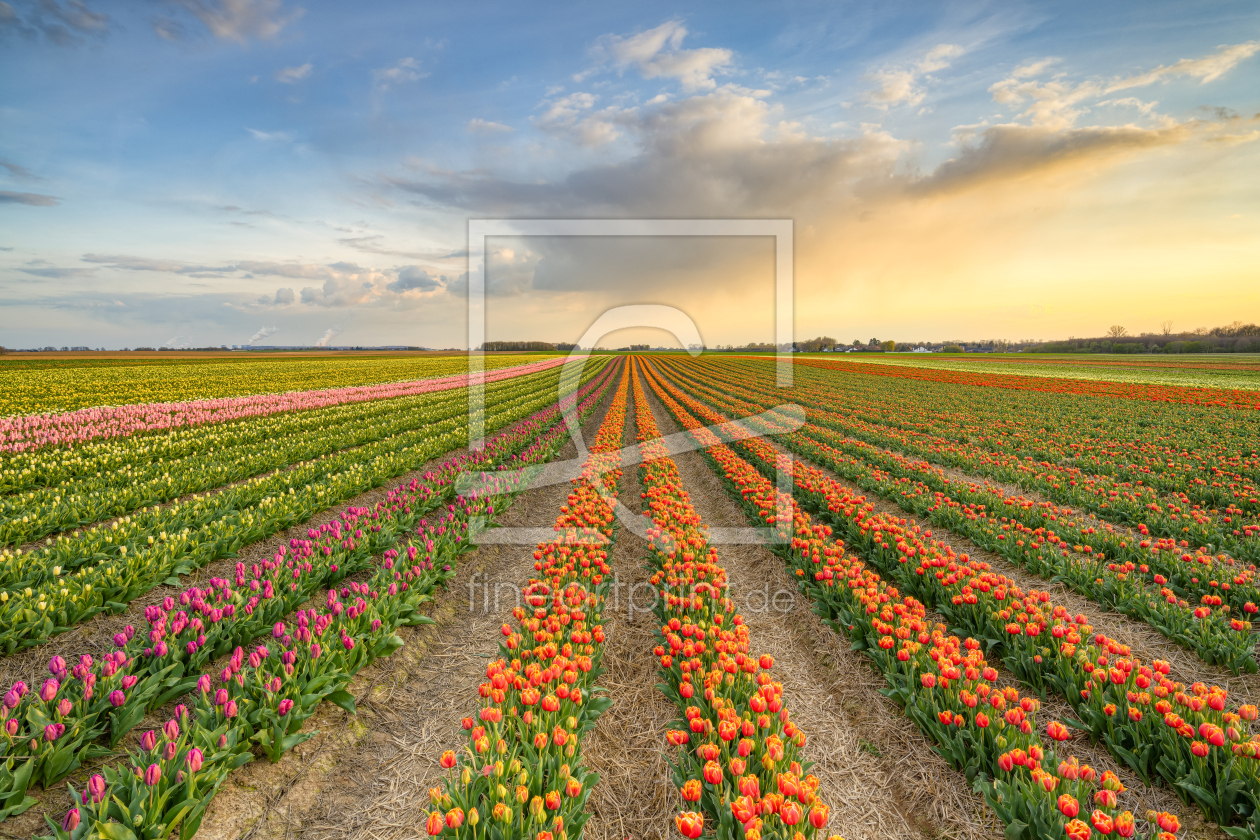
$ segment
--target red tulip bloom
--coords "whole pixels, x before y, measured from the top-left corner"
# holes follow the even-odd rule
[[[690,779],[682,785],[681,792],[682,797],[685,801],[692,802],[697,802],[701,799],[702,789],[700,781],[696,779]]]
[[[703,774],[705,781],[712,785],[719,785],[722,783],[724,774],[721,765],[714,761],[707,761],[703,769]]]
[[[1104,835],[1109,835],[1113,830],[1114,826],[1112,818],[1101,810],[1094,810],[1091,815],[1091,822],[1094,828]]]
[[[823,828],[827,823],[829,819],[829,808],[826,804],[820,803],[816,803],[809,812],[809,823],[814,829],[819,830]]]
[[[792,801],[785,801],[779,809],[779,816],[786,826],[794,826],[800,823],[804,817],[803,811],[799,803]]]
[[[426,831],[429,836],[437,836],[443,831],[443,819],[441,813],[436,810],[430,813],[426,826]]]
[[[738,785],[739,791],[741,795],[746,796],[754,800],[760,799],[759,781],[757,776],[750,774],[739,778]]]
[[[439,761],[440,766],[444,769],[450,769],[454,767],[456,763],[456,755],[453,750],[448,750],[441,754]]]
[[[447,827],[455,829],[461,827],[466,816],[461,808],[456,807],[447,812],[445,820]]]
[[[1061,813],[1070,819],[1075,818],[1079,812],[1079,804],[1075,798],[1068,794],[1063,794],[1058,797],[1057,806]]]
[[[684,812],[676,817],[676,825],[679,831],[690,840],[695,840],[700,837],[703,832],[704,823],[704,819],[702,814],[691,812]]]
[[[757,814],[755,802],[750,797],[742,796],[731,802],[732,813],[736,821],[742,824],[746,824],[755,818]]]
[[[1078,819],[1072,819],[1065,827],[1065,833],[1069,840],[1089,840],[1092,832],[1088,825]]]

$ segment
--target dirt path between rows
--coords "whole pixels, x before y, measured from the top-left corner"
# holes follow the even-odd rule
[[[1004,836],[997,820],[961,774],[951,769],[895,704],[877,692],[885,684],[860,653],[849,651],[847,643],[814,614],[781,560],[763,546],[720,546],[719,558],[728,573],[731,596],[749,624],[755,650],[774,655],[776,678],[783,683],[786,704],[809,738],[805,751],[815,764],[811,771],[821,779],[820,797],[832,807],[828,831],[853,840],[892,838],[996,838]],[[700,452],[674,455],[683,483],[704,523],[710,526],[741,526],[749,524]],[[680,429],[655,398],[649,397],[659,428],[665,435]]]
[[[592,816],[584,828],[584,840],[645,840],[677,837],[672,818],[682,804],[665,755],[667,730],[673,727],[678,713],[656,686],[658,675],[652,648],[657,644],[646,542],[622,526],[612,558],[616,585],[605,612],[606,642],[602,661],[606,670],[599,682],[615,700],[613,707],[602,716],[583,747],[588,765],[602,777],[589,799],[587,809]],[[643,505],[637,467],[624,468],[618,499],[632,511],[639,512]],[[628,412],[624,445],[633,445],[637,437],[632,407]]]

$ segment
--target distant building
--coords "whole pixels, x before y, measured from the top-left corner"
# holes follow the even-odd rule
[[[910,352],[917,353],[929,353],[931,352],[928,348],[921,346],[917,346]]]

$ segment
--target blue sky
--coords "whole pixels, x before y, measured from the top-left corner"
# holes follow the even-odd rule
[[[770,217],[796,220],[797,333],[842,338],[1019,338],[1098,334],[1117,321],[1137,333],[1171,317],[1179,329],[1260,318],[1255,268],[1260,254],[1260,9],[1253,3],[790,3],[781,5],[296,3],[279,0],[10,0],[0,3],[0,343],[7,346],[385,343],[462,346],[465,223],[476,217]],[[609,304],[671,303],[692,314],[710,344],[769,338],[772,258],[765,241],[619,242],[519,239],[492,242],[490,338],[572,340]]]

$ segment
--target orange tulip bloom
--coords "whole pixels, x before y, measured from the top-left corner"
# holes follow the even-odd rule
[[[800,823],[804,817],[803,811],[799,803],[792,801],[788,801],[783,803],[779,811],[779,816],[786,826],[794,826]]]
[[[721,765],[714,761],[707,761],[703,769],[703,774],[705,781],[712,785],[719,785],[722,783],[724,774]]]
[[[1065,827],[1065,831],[1066,835],[1069,840],[1089,840],[1092,833],[1088,825],[1078,819],[1072,819]]]
[[[703,832],[704,822],[704,818],[702,814],[691,812],[684,812],[676,817],[676,825],[679,831],[690,840],[695,840],[700,837]]]
[[[1112,818],[1101,810],[1094,810],[1091,815],[1091,822],[1094,828],[1104,835],[1110,834],[1114,827]]]

